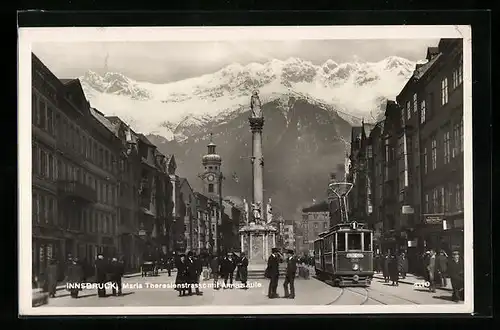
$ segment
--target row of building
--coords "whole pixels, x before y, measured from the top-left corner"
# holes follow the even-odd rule
[[[428,47],[426,64],[417,64],[413,74],[395,100],[387,102],[384,119],[374,124],[363,124],[352,128],[351,145],[346,181],[353,182],[353,187],[348,199],[349,217],[370,224],[375,231],[377,249],[381,252],[388,250],[406,251],[410,258],[415,258],[426,249],[463,250],[464,200],[463,79],[463,39],[441,39],[437,47]],[[302,236],[297,239],[304,244],[303,251],[307,248],[320,232],[339,221],[338,208],[330,202],[325,201],[303,209]]]
[[[34,273],[42,272],[50,258],[63,262],[69,254],[92,264],[99,252],[109,256],[124,256],[127,268],[135,269],[140,265],[145,254],[181,252],[188,250],[205,253],[238,248],[238,227],[243,215],[243,210],[222,197],[222,159],[216,152],[214,143],[210,141],[207,154],[201,160],[202,172],[199,176],[203,182],[203,192],[195,192],[186,178],[180,178],[176,173],[177,167],[174,155],[164,155],[142,134],[137,133],[121,119],[114,116],[108,117],[90,106],[78,79],[66,80],[57,78],[33,53],[32,59],[32,256]]]

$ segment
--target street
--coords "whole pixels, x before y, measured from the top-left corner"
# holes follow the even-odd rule
[[[199,283],[208,287],[202,289],[203,295],[199,296],[195,295],[183,297],[179,297],[177,292],[172,287],[175,280],[175,271],[170,277],[162,271],[159,276],[143,278],[139,276],[124,278],[123,283],[129,286],[123,290],[123,296],[109,296],[105,298],[98,298],[95,290],[83,290],[77,299],[71,298],[66,290],[59,290],[55,298],[51,298],[48,304],[41,307],[79,307],[168,306],[175,306],[228,305],[232,306],[251,305],[372,305],[376,304],[389,305],[426,304],[456,304],[450,300],[451,292],[439,290],[433,294],[424,289],[416,288],[412,285],[402,283],[397,287],[388,285],[380,279],[375,278],[369,288],[352,287],[346,288],[339,288],[320,281],[313,277],[309,279],[299,279],[295,280],[296,294],[296,299],[268,299],[266,295],[269,281],[265,279],[250,279],[248,283],[251,287],[246,290],[236,288],[215,290],[210,287],[212,280],[204,281]],[[283,296],[283,277],[279,278],[278,293]]]

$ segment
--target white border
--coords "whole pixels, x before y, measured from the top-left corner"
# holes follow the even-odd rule
[[[240,314],[310,314],[419,313],[473,313],[473,266],[472,177],[472,98],[471,31],[470,26],[439,26],[370,26],[266,27],[187,27],[81,28],[68,27],[62,28],[19,28],[19,81],[18,141],[19,153],[19,242],[19,311],[21,315],[125,315]],[[467,262],[465,266],[465,300],[464,304],[436,305],[405,305],[329,306],[227,306],[151,307],[85,307],[77,308],[55,307],[33,308],[31,300],[31,254],[32,234],[31,217],[32,211],[31,140],[31,45],[35,42],[67,42],[160,41],[259,40],[275,40],[380,39],[432,39],[436,38],[464,38],[463,58],[464,70],[463,88],[464,98],[464,258]]]

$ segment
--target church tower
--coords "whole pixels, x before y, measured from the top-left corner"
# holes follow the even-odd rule
[[[212,133],[210,133],[210,142],[207,147],[208,149],[208,153],[202,157],[202,163],[204,170],[202,175],[203,185],[204,194],[209,197],[218,200],[221,195],[222,197],[222,178],[221,167],[222,161],[221,156],[216,153],[216,145],[212,139]]]

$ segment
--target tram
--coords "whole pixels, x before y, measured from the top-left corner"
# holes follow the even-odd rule
[[[332,189],[338,197],[340,202],[341,218],[341,222],[331,228],[327,231],[320,234],[318,238],[314,241],[314,255],[315,271],[318,278],[322,280],[330,280],[337,286],[370,286],[373,276],[373,231],[365,227],[364,223],[359,223],[355,221],[348,222],[345,204],[345,197],[349,192],[353,184],[345,183],[334,183]]]

